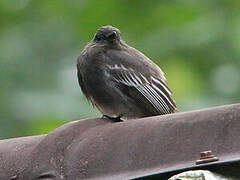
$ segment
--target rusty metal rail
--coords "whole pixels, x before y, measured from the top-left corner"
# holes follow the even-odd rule
[[[195,111],[177,113],[169,115],[151,117],[123,122],[115,123],[105,119],[88,119],[71,122],[60,127],[46,135],[9,139],[0,141],[0,179],[22,180],[65,179],[71,180],[88,178],[91,179],[133,179],[138,178],[142,179],[157,178],[166,179],[175,173],[193,169],[207,169],[233,177],[240,177],[240,104],[236,104]]]

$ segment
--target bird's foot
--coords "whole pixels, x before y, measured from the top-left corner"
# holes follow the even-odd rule
[[[115,122],[122,122],[123,120],[122,121],[121,116],[113,117],[111,117],[107,115],[103,115],[102,118],[111,120]]]

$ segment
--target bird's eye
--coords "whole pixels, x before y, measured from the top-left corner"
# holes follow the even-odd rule
[[[98,41],[101,40],[101,36],[98,34],[97,34],[94,39]]]
[[[94,39],[95,41],[99,41],[104,39],[104,36],[101,34],[96,34]]]

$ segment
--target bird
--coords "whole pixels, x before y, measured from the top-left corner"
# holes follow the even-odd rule
[[[152,116],[168,114],[177,112],[176,102],[171,98],[172,93],[166,84],[166,80],[163,70],[151,60],[141,52],[130,46],[122,39],[120,30],[110,25],[106,25],[99,28],[95,34],[93,39],[88,43],[77,58],[77,75],[79,84],[82,91],[86,97],[102,114],[104,118],[108,118],[116,122]]]

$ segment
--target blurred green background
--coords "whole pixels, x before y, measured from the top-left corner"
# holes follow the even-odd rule
[[[86,43],[92,39],[96,29],[103,25],[112,25],[117,27],[121,30],[123,38],[129,45],[133,46],[144,53],[158,64],[164,71],[168,80],[168,85],[174,93],[174,97],[181,112],[185,111],[239,102],[240,86],[240,0],[171,0],[143,0],[123,0],[119,1],[109,0],[61,0],[55,1],[43,0],[39,1],[27,0],[0,0],[0,121],[0,139],[46,133],[63,124],[72,120],[100,116],[99,112],[90,105],[83,96],[78,85],[76,74],[76,58]]]

